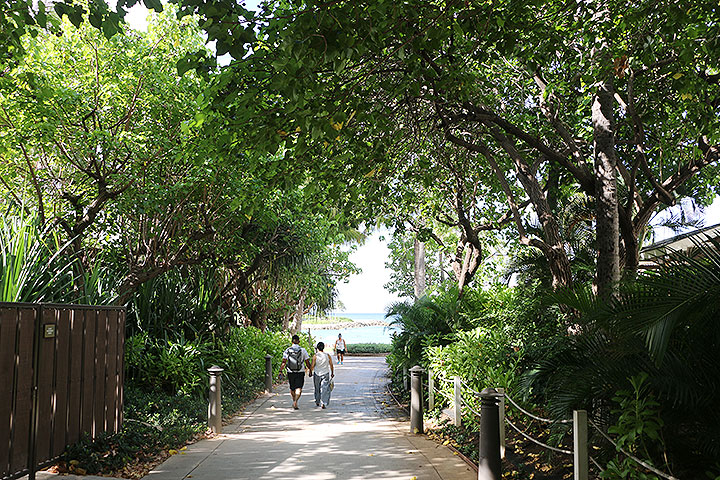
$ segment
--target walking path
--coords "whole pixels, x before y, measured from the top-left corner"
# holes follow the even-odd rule
[[[476,479],[476,473],[448,449],[420,435],[409,434],[409,423],[389,414],[392,410],[382,405],[388,398],[384,392],[386,366],[384,357],[346,357],[345,365],[336,365],[335,387],[329,407],[323,410],[315,406],[311,379],[307,376],[299,410],[293,410],[287,385],[277,386],[277,393],[260,397],[229,425],[223,427],[223,434],[215,438],[201,441],[188,447],[184,454],[174,455],[146,476],[144,480],[270,480],[279,479],[347,480],[382,479],[455,480]]]

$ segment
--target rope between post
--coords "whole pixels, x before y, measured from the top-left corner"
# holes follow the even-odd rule
[[[481,416],[481,413],[476,410],[473,408],[468,404],[464,402],[462,402],[466,408],[479,417]]]
[[[448,400],[452,402],[454,402],[454,398],[448,394],[447,394],[441,390],[436,390],[440,395],[444,397]]]
[[[547,423],[556,423],[567,424],[572,423],[572,420],[555,420],[543,418],[535,415],[529,412],[518,405],[512,398],[505,394],[505,398],[510,401],[512,405],[526,415],[536,420]]]
[[[601,429],[588,417],[588,423],[592,425],[595,429],[619,451],[640,465],[665,479],[670,480],[679,480],[678,478],[671,475],[665,473],[659,470],[640,459],[634,456],[623,449],[615,442]]]
[[[461,384],[465,386],[470,392],[475,394],[478,395],[482,395],[481,393],[475,390],[471,387],[462,379],[461,380]]]
[[[605,470],[592,456],[588,456],[588,457],[593,463],[600,471],[600,472],[604,472]]]
[[[569,455],[573,455],[573,451],[562,449],[548,445],[533,438],[522,431],[516,426],[506,417],[505,418],[506,422],[515,430],[526,439],[531,441],[544,448],[561,453]]]

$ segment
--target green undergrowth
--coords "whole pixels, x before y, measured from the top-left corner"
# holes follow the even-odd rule
[[[222,376],[222,402],[224,418],[234,415],[264,387],[265,354],[273,356],[273,375],[277,376],[283,350],[291,344],[288,333],[262,332],[253,328],[238,328],[226,333],[222,338],[170,339],[152,339],[145,335],[132,336],[126,343],[126,363],[127,379],[125,385],[124,421],[121,430],[114,434],[104,434],[95,439],[85,436],[77,443],[68,447],[57,467],[59,471],[76,474],[111,475],[126,478],[141,478],[155,465],[172,454],[184,454],[183,447],[207,433],[208,387],[208,367],[218,365],[225,369]],[[302,335],[301,344],[308,350],[312,340]]]

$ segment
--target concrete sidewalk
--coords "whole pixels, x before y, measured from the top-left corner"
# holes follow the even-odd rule
[[[335,387],[329,408],[323,410],[315,406],[311,379],[307,377],[299,410],[293,410],[287,386],[278,387],[279,393],[260,397],[229,425],[224,427],[223,434],[216,438],[201,441],[188,447],[184,454],[174,455],[146,476],[144,480],[174,480],[309,479],[322,480],[339,479],[425,479],[429,480],[452,479],[476,479],[476,473],[448,449],[420,435],[409,434],[409,423],[388,414],[392,409],[384,407],[383,403],[388,401],[384,392],[386,364],[383,357],[347,357],[344,365],[336,366]]]
[[[200,441],[171,457],[146,476],[143,480],[290,480],[363,480],[367,479],[436,480],[476,480],[477,474],[466,463],[447,448],[419,435],[410,434],[409,423],[395,407],[385,389],[387,368],[384,357],[346,357],[344,365],[336,366],[335,387],[329,407],[323,410],[314,405],[312,378],[307,378],[299,410],[293,410],[287,384],[277,388],[279,393],[261,396],[223,429],[223,435]],[[37,480],[60,480],[56,474],[38,471]],[[61,480],[102,480],[106,477],[81,477],[66,475]]]

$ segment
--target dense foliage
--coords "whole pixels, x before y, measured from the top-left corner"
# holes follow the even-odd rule
[[[131,332],[143,331],[162,336],[165,330],[181,328],[190,336],[237,324],[287,328],[293,314],[314,308],[322,312],[333,307],[335,284],[356,270],[340,247],[353,233],[303,184],[270,185],[266,182],[273,163],[282,159],[282,155],[254,154],[242,143],[228,153],[227,138],[215,138],[217,117],[206,111],[208,81],[195,74],[177,75],[176,64],[185,53],[204,48],[201,33],[194,18],[178,19],[174,8],[152,19],[147,33],[129,31],[122,35],[104,35],[90,25],[54,20],[59,36],[41,31],[23,40],[23,52],[0,80],[0,205],[6,213],[3,250],[23,248],[18,259],[28,271],[48,258],[47,271],[56,278],[44,281],[56,301],[107,302],[131,305]],[[37,291],[37,280],[8,264],[6,279],[16,281],[15,295],[6,287],[6,299],[47,300],[49,292]],[[12,229],[34,242],[11,243]],[[17,222],[26,223],[37,232],[20,233]],[[173,305],[172,298],[183,298],[181,305]]]
[[[336,283],[356,271],[341,243],[358,238],[358,226],[384,223],[394,227],[391,290],[418,296],[419,271],[427,296],[393,306],[387,314],[399,329],[388,359],[397,377],[403,368],[422,363],[447,376],[462,375],[471,388],[500,385],[558,418],[584,407],[629,450],[690,479],[718,469],[718,368],[717,255],[708,249],[700,258],[679,258],[655,272],[637,272],[652,216],[686,198],[707,206],[720,186],[720,92],[718,4],[708,0],[623,2],[378,0],[373,2],[267,1],[255,12],[239,2],[142,1],[154,11],[147,34],[129,30],[120,21],[136,0],[54,2],[7,0],[0,15],[0,122],[0,283],[2,300],[107,303],[128,305],[128,377],[138,397],[197,399],[208,364],[224,366],[231,391],[250,392],[258,379],[258,355],[277,356],[282,340],[272,329],[299,331],[306,313],[332,309]],[[642,478],[637,468],[603,450],[609,476]],[[190,425],[194,416],[162,408],[137,415],[160,415]],[[187,439],[196,431],[192,425],[177,437]],[[120,442],[132,445],[137,430]]]
[[[452,385],[442,380],[460,376],[468,388],[478,391],[489,386],[505,388],[513,398],[544,415],[559,419],[570,418],[574,409],[585,409],[600,428],[614,435],[621,448],[680,478],[699,478],[707,472],[716,472],[718,451],[717,384],[720,313],[717,302],[720,259],[717,241],[710,241],[687,254],[677,253],[653,270],[642,272],[634,281],[623,284],[612,302],[599,301],[588,288],[557,294],[527,291],[527,287],[500,287],[464,297],[457,312],[434,316],[430,312],[444,311],[448,300],[441,296],[428,298],[399,310],[396,322],[406,329],[394,338],[390,360],[396,374],[417,363],[434,371],[445,394],[452,397]],[[602,448],[593,455],[609,465],[603,478],[643,478],[642,468],[607,444],[592,428],[590,441]],[[556,301],[572,307],[579,315],[569,316],[551,308]],[[476,408],[476,400],[471,394],[465,401]],[[470,413],[465,421],[477,422]],[[448,404],[440,395],[439,406]],[[458,323],[458,315],[467,321]]]

